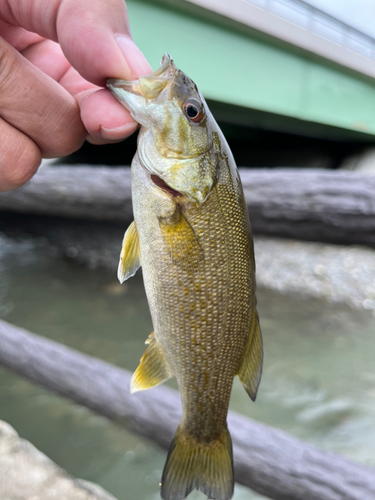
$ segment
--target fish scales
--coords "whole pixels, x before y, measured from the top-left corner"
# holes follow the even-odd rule
[[[132,183],[134,222],[125,235],[119,268],[119,278],[123,282],[142,264],[144,282],[155,333],[148,339],[149,346],[132,380],[132,390],[141,390],[158,384],[172,376],[176,377],[181,394],[182,418],[172,443],[163,473],[161,495],[166,500],[183,500],[192,489],[200,489],[212,500],[228,500],[233,495],[233,475],[232,448],[226,422],[229,400],[234,376],[238,375],[249,395],[254,399],[260,378],[262,362],[262,346],[255,299],[255,266],[251,230],[239,175],[229,147],[194,83],[174,66],[169,57],[165,57],[159,70],[149,77],[142,77],[138,82],[110,81],[108,87],[142,125],[138,141],[138,152],[132,163]],[[151,89],[153,84],[158,89],[151,92],[152,97],[142,94],[142,88]]]
[[[134,201],[134,214],[140,240],[142,264],[147,295],[152,304],[159,303],[158,307],[150,307],[156,336],[160,342],[181,389],[185,423],[192,435],[198,438],[213,439],[220,434],[225,423],[232,381],[242,359],[250,327],[251,311],[248,306],[251,300],[250,292],[252,288],[251,279],[253,272],[251,259],[244,259],[243,255],[250,254],[247,219],[240,220],[238,207],[243,208],[230,175],[228,166],[223,162],[222,172],[215,190],[205,204],[205,210],[192,207],[186,211],[186,216],[194,227],[205,257],[203,265],[193,274],[190,269],[180,270],[178,264],[170,263],[169,251],[165,246],[156,214],[148,207],[156,202],[142,181],[137,178],[138,162],[133,170],[133,189],[139,194]],[[226,206],[225,216],[218,208],[222,203]]]

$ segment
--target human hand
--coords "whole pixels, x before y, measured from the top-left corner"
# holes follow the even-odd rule
[[[116,101],[109,91],[103,88],[108,77],[130,80],[152,72],[151,68],[143,55],[131,39],[125,0],[0,0],[0,89],[0,192],[15,189],[23,185],[35,174],[42,158],[65,156],[77,150],[87,137],[89,141],[98,144],[118,141],[131,135],[138,127],[127,110]]]

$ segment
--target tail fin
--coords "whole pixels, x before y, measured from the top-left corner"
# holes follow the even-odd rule
[[[210,500],[228,500],[232,497],[234,488],[232,446],[230,435],[226,427],[219,439],[209,442],[200,442],[184,433],[180,425],[172,441],[162,476],[161,497],[165,500],[183,500],[194,489],[201,490]]]

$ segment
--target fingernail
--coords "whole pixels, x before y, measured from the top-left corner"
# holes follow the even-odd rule
[[[143,54],[140,50],[135,44],[132,39],[124,35],[115,35],[115,38],[127,62],[130,69],[136,78],[140,76],[144,76],[152,73],[152,69],[147,60]]]
[[[138,123],[134,122],[135,123],[128,124],[118,127],[109,129],[102,126],[100,128],[100,133],[103,139],[108,140],[119,140],[124,139],[130,136],[138,127]]]

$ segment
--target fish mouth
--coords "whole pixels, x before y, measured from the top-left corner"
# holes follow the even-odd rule
[[[129,81],[111,78],[107,80],[106,84],[108,89],[115,95],[115,97],[125,104],[126,102],[126,93],[130,93],[147,99],[155,99],[167,85],[175,75],[178,70],[174,64],[169,54],[164,54],[159,68],[148,76],[142,76],[137,80]]]
[[[163,179],[154,174],[150,175],[151,180],[155,185],[161,189],[174,197],[180,197],[184,195],[180,192],[175,190],[166,184]]]

